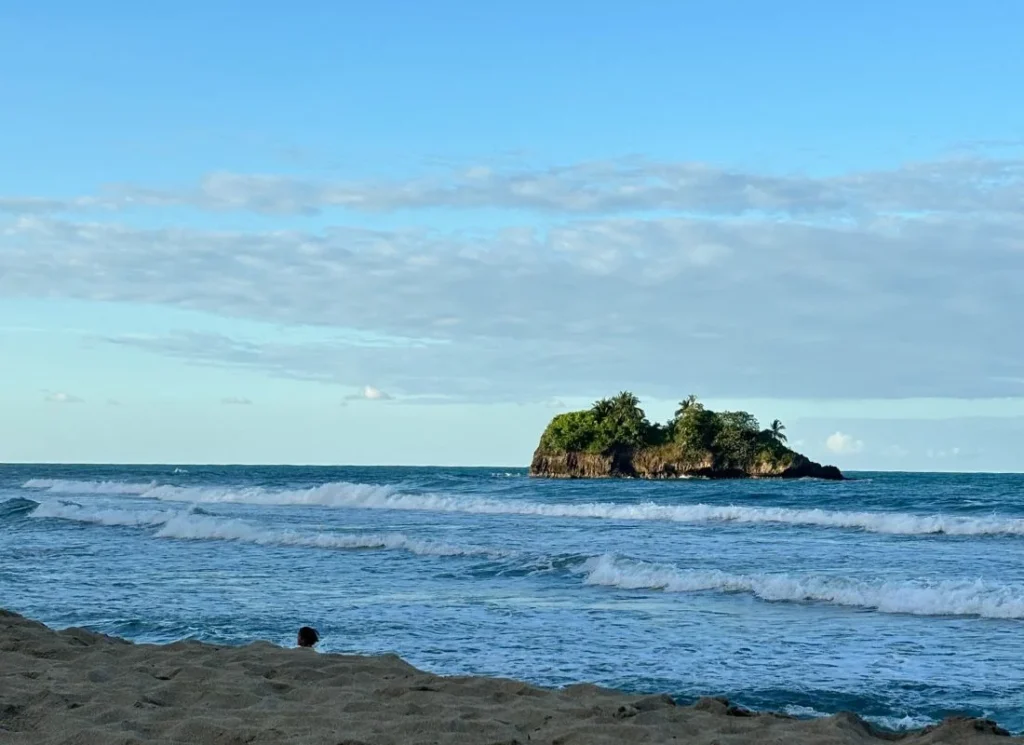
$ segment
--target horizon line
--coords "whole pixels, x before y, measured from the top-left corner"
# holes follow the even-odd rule
[[[43,461],[8,462],[0,460],[0,468],[20,466],[109,467],[189,467],[254,468],[258,467],[281,468],[363,468],[446,469],[492,469],[529,471],[529,465],[500,465],[490,464],[468,465],[441,464],[353,463],[280,463],[258,462],[85,462]],[[874,473],[895,474],[935,475],[1024,475],[1024,471],[1010,470],[912,470],[873,468],[841,469],[844,474],[870,474]],[[787,480],[779,478],[753,478],[749,480]],[[668,481],[684,481],[688,479],[664,479]],[[580,479],[578,480],[613,480],[612,479]]]

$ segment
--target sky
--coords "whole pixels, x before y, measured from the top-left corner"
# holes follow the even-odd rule
[[[1024,56],[1018,53],[1024,5],[1013,0],[867,2],[454,2],[92,2],[41,0],[0,9],[0,462],[407,464],[525,466],[550,417],[626,388],[638,394],[651,418],[667,419],[679,399],[693,392],[712,407],[748,409],[764,421],[781,418],[795,447],[813,458],[851,470],[1024,471],[1024,190]]]

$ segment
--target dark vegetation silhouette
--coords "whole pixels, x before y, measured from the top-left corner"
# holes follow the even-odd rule
[[[552,453],[569,452],[608,455],[618,452],[656,450],[678,459],[712,464],[715,469],[745,471],[761,466],[783,466],[798,455],[786,445],[785,426],[776,418],[768,428],[762,429],[757,419],[746,411],[713,411],[707,408],[692,394],[681,401],[672,418],[664,423],[650,422],[634,393],[623,391],[615,396],[598,400],[587,410],[563,413],[553,419],[541,437],[539,452]]]

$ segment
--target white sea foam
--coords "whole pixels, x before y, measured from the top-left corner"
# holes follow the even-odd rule
[[[814,601],[893,613],[933,616],[974,616],[1009,619],[1024,618],[1024,586],[1005,585],[978,580],[902,581],[874,582],[828,575],[810,575],[779,573],[734,574],[712,569],[688,569],[603,555],[586,560],[578,570],[584,574],[586,584],[631,589],[651,589],[680,593],[706,591],[729,593],[748,593],[764,600],[797,602]]]
[[[232,502],[271,505],[302,505],[498,515],[518,515],[557,518],[583,518],[634,521],[661,521],[686,523],[723,522],[744,524],[769,523],[856,529],[879,533],[901,534],[997,535],[1001,534],[1024,535],[1024,519],[1003,517],[978,517],[900,513],[835,511],[831,510],[696,504],[690,505],[667,505],[648,502],[634,504],[593,502],[589,503],[547,503],[524,500],[502,500],[435,494],[412,494],[399,492],[394,486],[331,482],[311,489],[291,490],[186,488],[161,486],[146,492],[144,496],[175,501]]]
[[[257,505],[347,507],[376,506],[397,493],[396,487],[389,485],[375,485],[341,482],[333,482],[306,489],[277,490],[260,487],[182,487],[167,485],[154,486],[140,494],[144,497],[168,501],[214,503],[250,504]]]
[[[937,720],[923,715],[915,716],[908,715],[900,717],[893,716],[868,715],[863,717],[864,720],[883,728],[894,731],[901,732],[912,730],[917,730],[930,725],[938,724]]]
[[[668,592],[691,592],[748,593],[767,601],[818,602],[876,610],[880,612],[936,616],[977,616],[991,618],[1024,618],[1024,586],[964,579],[928,581],[917,580],[873,581],[830,575],[782,573],[730,573],[715,569],[690,569],[605,555],[588,558],[576,567],[586,584],[629,589],[653,589]],[[193,510],[137,510],[83,505],[56,500],[41,502],[30,515],[35,518],[52,518],[110,526],[157,527],[155,537],[191,540],[227,540],[267,546],[299,546],[328,549],[372,549],[399,550],[426,556],[473,556],[507,558],[517,553],[479,547],[454,545],[395,532],[357,533],[267,529],[242,520],[207,515]]]
[[[156,534],[157,537],[191,540],[227,540],[261,545],[294,546],[333,549],[377,549],[400,550],[427,556],[495,556],[501,553],[482,548],[458,546],[437,541],[413,538],[401,533],[314,533],[291,530],[267,530],[240,520],[185,514],[181,514],[163,524]]]
[[[790,704],[782,708],[783,713],[796,717],[807,718],[821,718],[830,716],[828,713],[820,711],[811,707],[801,705]]]
[[[43,490],[51,493],[74,494],[138,495],[143,494],[157,486],[156,482],[144,483],[134,483],[118,481],[90,481],[55,479],[30,479],[21,486],[26,489]]]
[[[401,550],[424,556],[508,556],[507,552],[493,551],[482,548],[457,546],[438,541],[412,538],[400,533],[348,533],[304,532],[293,530],[267,530],[241,520],[224,518],[188,511],[127,510],[112,508],[98,508],[57,501],[42,502],[30,515],[36,518],[51,518],[110,526],[143,527],[158,527],[155,537],[191,540],[227,540],[267,546],[298,546],[329,549],[374,549]]]
[[[30,517],[39,518],[52,518],[111,526],[120,526],[137,527],[161,525],[181,513],[176,511],[166,510],[126,510],[114,508],[92,507],[57,500],[43,502],[31,513]]]
[[[935,719],[925,716],[889,716],[867,715],[862,717],[867,722],[892,731],[904,731],[915,730],[938,723]],[[800,705],[788,705],[783,708],[783,712],[791,716],[803,718],[823,718],[833,715],[826,712],[820,711],[812,707]]]
[[[941,514],[925,515],[895,512],[847,511],[732,505],[634,503],[595,502],[585,503],[550,503],[525,500],[494,499],[435,494],[404,493],[392,485],[375,485],[333,481],[307,489],[268,489],[261,487],[192,487],[114,482],[84,482],[31,480],[24,487],[63,493],[129,494],[166,501],[268,505],[292,505],[498,515],[517,515],[572,519],[577,518],[690,523],[717,522],[737,524],[776,524],[861,530],[880,534],[977,536],[982,535],[1024,535],[1024,519],[1004,516],[964,516]]]

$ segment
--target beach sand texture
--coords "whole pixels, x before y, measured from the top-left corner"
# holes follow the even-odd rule
[[[877,731],[851,714],[809,721],[768,714],[751,715],[716,699],[704,699],[692,706],[677,706],[666,696],[632,696],[585,685],[554,691],[506,680],[471,677],[441,677],[421,672],[394,656],[367,657],[324,654],[258,642],[242,647],[222,647],[192,642],[143,646],[77,629],[56,632],[16,614],[0,611],[0,744],[125,745],[140,743],[211,744],[405,745],[433,743],[449,745],[535,743],[578,745],[651,743],[738,744],[844,744],[898,741],[905,743],[1023,743],[1024,739],[1005,735],[989,721],[953,718],[936,727],[899,736]]]

